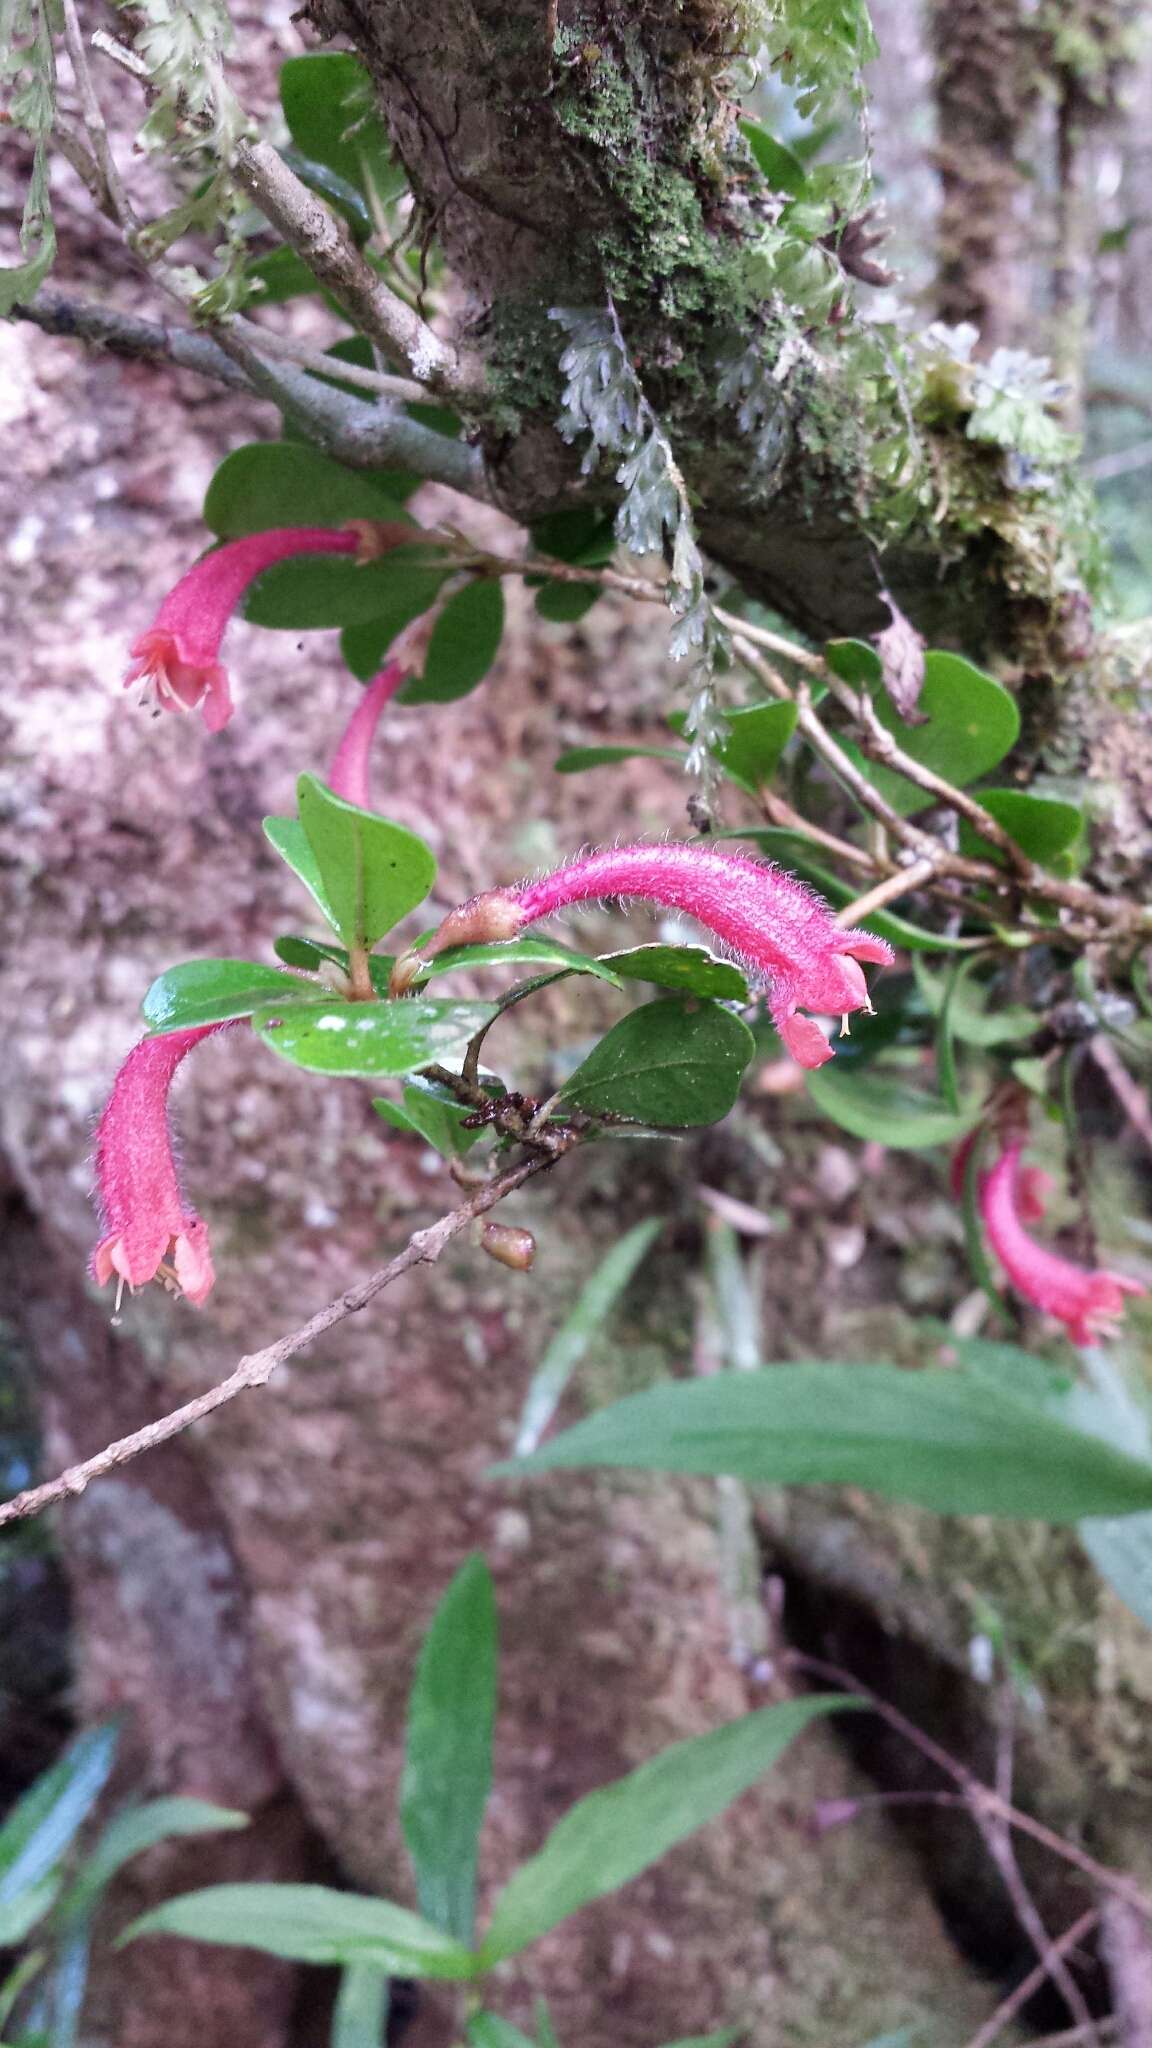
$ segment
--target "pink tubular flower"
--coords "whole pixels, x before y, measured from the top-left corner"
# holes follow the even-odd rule
[[[363,809],[371,809],[369,767],[370,751],[380,717],[387,704],[407,680],[408,670],[399,662],[391,660],[367,687],[349,720],[332,760],[328,775],[328,786],[340,798]]]
[[[225,543],[200,559],[165,597],[153,622],[131,646],[132,664],[125,678],[125,688],[142,681],[146,699],[162,709],[182,711],[201,707],[208,732],[217,733],[229,722],[232,707],[227,670],[219,660],[220,646],[227,624],[249,585],[273,564],[302,553],[363,555],[366,545],[361,523],[341,528],[308,527],[272,529]]]
[[[450,914],[432,940],[397,965],[394,988],[409,984],[422,959],[453,945],[512,938],[524,928],[579,901],[601,898],[645,898],[685,912],[707,927],[769,984],[772,1019],[790,1053],[803,1066],[816,1069],[834,1054],[814,1019],[797,1014],[800,1006],[819,1013],[842,1015],[871,1007],[860,960],[890,964],[893,950],[882,937],[838,929],[826,903],[793,875],[748,856],[720,852],[692,843],[626,847],[591,854],[535,882],[482,894]]]
[[[1009,1143],[982,1182],[980,1207],[988,1238],[1013,1287],[1027,1300],[1064,1323],[1073,1344],[1090,1346],[1099,1336],[1110,1335],[1123,1312],[1125,1294],[1144,1295],[1148,1289],[1132,1279],[1105,1270],[1083,1268],[1038,1243],[1023,1228],[1022,1211],[1034,1214],[1038,1191],[1030,1169],[1020,1168],[1021,1140]]]
[[[95,1159],[99,1198],[106,1232],[91,1257],[92,1277],[103,1286],[114,1274],[134,1289],[157,1276],[201,1306],[215,1282],[206,1224],[183,1200],[174,1157],[168,1115],[168,1093],[177,1068],[194,1045],[229,1026],[224,1021],[141,1039],[122,1065],[97,1130]]]

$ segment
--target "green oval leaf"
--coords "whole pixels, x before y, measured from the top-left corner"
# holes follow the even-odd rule
[[[497,1004],[408,998],[393,1002],[322,1004],[262,1011],[253,1016],[253,1028],[272,1050],[289,1062],[309,1071],[373,1079],[387,1076],[402,1077],[433,1064],[443,1064],[463,1055],[471,1038],[499,1012]]]
[[[954,1113],[943,1099],[926,1094],[874,1069],[840,1069],[834,1061],[807,1075],[808,1092],[819,1110],[841,1128],[862,1139],[873,1140],[890,1149],[920,1149],[954,1143],[978,1122],[981,1111],[978,1100]]]
[[[838,1695],[830,1695],[770,1705],[700,1736],[675,1743],[625,1777],[580,1800],[553,1829],[541,1851],[518,1870],[498,1898],[480,1955],[486,1969],[526,1947],[586,1904],[620,1888],[721,1812],[774,1764],[792,1740],[816,1718],[859,1702]]]
[[[752,1033],[743,1021],[710,1001],[664,999],[647,1004],[623,1019],[608,1032],[560,1090],[564,1099],[587,1111],[609,1113],[654,1125],[687,1127],[719,1121],[733,1105],[754,1046]]]
[[[483,1558],[476,1554],[462,1566],[440,1602],[422,1647],[409,1706],[400,1809],[403,1832],[415,1874],[420,1907],[426,1918],[465,1945],[473,1942],[478,1842],[492,1777],[492,1742],[497,1688],[497,1617],[491,1575]]]
[[[263,820],[263,830],[268,841],[309,891],[325,919],[333,929],[337,929],[337,918],[326,893],[315,853],[299,819],[270,817]],[[304,964],[301,959],[289,964]]]
[[[480,1130],[465,1130],[462,1125],[471,1113],[468,1106],[459,1102],[443,1086],[418,1074],[404,1084],[402,1102],[397,1104],[382,1098],[374,1098],[373,1107],[383,1120],[396,1128],[417,1134],[440,1155],[449,1160],[465,1156],[484,1133]]]
[[[357,518],[397,521],[411,526],[415,538],[419,531],[399,503],[390,497],[368,472],[348,469],[317,449],[302,443],[280,441],[248,444],[234,450],[219,464],[207,491],[203,515],[208,528],[225,540],[284,526],[339,526]]]
[[[370,73],[359,58],[348,52],[319,51],[288,59],[280,68],[280,101],[293,142],[304,155],[323,164],[357,188],[368,189],[370,184],[386,189],[397,182],[387,129],[375,109]]]
[[[258,963],[227,959],[207,959],[182,963],[169,969],[152,983],[140,1005],[152,1035],[245,1016],[273,1001],[316,1000],[321,990],[282,971]]]
[[[717,758],[725,774],[750,794],[756,795],[774,776],[783,752],[795,730],[798,714],[795,704],[772,702],[735,709],[727,713],[727,733],[717,752]],[[674,713],[667,722],[678,735],[684,732],[686,714]]]
[[[307,1884],[223,1884],[172,1899],[135,1921],[120,1938],[121,1943],[146,1935],[171,1934],[233,1947],[251,1948],[286,1959],[318,1964],[373,1963],[394,1975],[463,1981],[475,1973],[475,1959],[468,1950],[414,1913],[387,1901]]]
[[[1001,824],[1017,845],[1038,864],[1063,875],[1071,872],[1074,865],[1072,851],[1085,829],[1085,815],[1078,806],[1063,800],[1012,789],[982,789],[976,792],[980,803]],[[960,819],[959,841],[961,853],[1003,864],[1006,856],[981,836],[966,819]]]
[[[528,1457],[497,1468],[500,1473],[603,1466],[736,1477],[755,1484],[846,1484],[946,1513],[1033,1517],[1064,1524],[1088,1515],[1132,1513],[1152,1505],[1152,1463],[1127,1455],[1078,1425],[1085,1408],[1054,1396],[1043,1409],[974,1372],[900,1369],[878,1364],[789,1364],[661,1385],[594,1414]]]
[[[602,593],[598,585],[550,579],[538,590],[535,599],[535,608],[539,616],[552,623],[563,624],[575,623],[582,619],[597,601]]]
[[[427,566],[428,551],[425,546],[395,549],[378,564],[364,566],[388,572],[374,577],[372,586],[380,600],[379,609],[360,623],[348,625],[341,636],[341,654],[350,671],[361,681],[371,681],[383,665],[397,637],[407,626],[433,606],[448,571]]]
[[[298,782],[300,820],[316,860],[325,897],[331,906],[335,927],[346,945],[369,948],[427,896],[437,875],[435,859],[425,842],[404,828],[344,801],[313,775],[303,775]]]
[[[1019,713],[1014,699],[995,680],[958,655],[933,649],[925,656],[925,681],[916,707],[926,722],[912,726],[901,720],[885,690],[877,691],[873,700],[877,716],[907,755],[960,788],[995,768],[1019,738]],[[934,800],[904,776],[863,758],[849,745],[868,777],[903,816],[923,808]]]
[[[745,976],[736,966],[713,955],[703,947],[659,944],[648,944],[603,957],[602,964],[619,977],[644,981],[685,994],[748,1004],[750,994]]]
[[[496,658],[503,632],[505,608],[502,586],[498,579],[481,578],[472,580],[448,599],[435,622],[426,655],[422,677],[408,685],[397,700],[403,703],[450,702],[465,696],[484,679]]]

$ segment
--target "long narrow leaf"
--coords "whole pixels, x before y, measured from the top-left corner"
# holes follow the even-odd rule
[[[795,1736],[818,1716],[859,1703],[850,1698],[832,1695],[817,1699],[791,1700],[759,1710],[708,1733],[674,1744],[629,1775],[583,1799],[562,1818],[538,1855],[520,1868],[500,1895],[480,1953],[486,1968],[523,1949],[587,1903],[620,1888],[722,1811],[771,1767]]]
[[[1152,1507],[1152,1460],[1113,1447],[1099,1400],[1085,1388],[1052,1398],[1042,1407],[963,1370],[903,1371],[885,1364],[782,1365],[657,1386],[589,1417],[527,1458],[496,1469],[501,1472],[604,1466],[737,1477],[772,1484],[848,1484],[945,1512],[1039,1518],[1060,1523],[1093,1516],[1131,1514]]]
[[[390,1999],[390,1982],[388,1976],[372,1963],[354,1962],[344,1967],[335,2003],[329,2048],[385,2048]]]
[[[251,1948],[289,1960],[321,1964],[372,1963],[390,1975],[463,1981],[476,1973],[476,1959],[468,1950],[413,1912],[387,1901],[315,1885],[255,1883],[219,1885],[171,1899],[134,1922],[120,1938],[121,1944],[147,1934],[173,1934],[227,1946]]]
[[[518,1456],[535,1450],[592,1338],[611,1311],[662,1227],[661,1219],[648,1219],[630,1229],[601,1261],[583,1287],[572,1310],[550,1342],[531,1381],[519,1422],[515,1446]]]
[[[11,1812],[0,1831],[0,1905],[9,1904],[23,1892],[41,1884],[47,1878],[91,1812],[107,1780],[120,1734],[115,1723],[106,1723],[85,1732],[69,1748],[61,1759],[39,1778]]]
[[[429,1920],[462,1943],[471,1944],[474,1929],[476,1865],[479,1835],[491,1782],[491,1755],[497,1679],[497,1621],[491,1577],[483,1557],[471,1557],[456,1575],[438,1607],[422,1649],[410,1702],[405,1763],[401,1792],[401,1821],[414,1870],[421,1909]]]

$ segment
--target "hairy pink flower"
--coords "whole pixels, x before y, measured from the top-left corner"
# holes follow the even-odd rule
[[[177,1068],[194,1046],[230,1025],[224,1021],[141,1039],[121,1066],[97,1130],[95,1157],[98,1192],[105,1232],[93,1254],[90,1270],[101,1286],[115,1274],[133,1289],[157,1277],[200,1306],[215,1283],[206,1224],[184,1201],[177,1172],[168,1117],[168,1093]]]
[[[871,1007],[860,960],[890,964],[893,950],[882,937],[837,928],[827,904],[796,877],[753,858],[689,843],[623,847],[591,854],[537,881],[480,895],[450,914],[432,940],[398,966],[397,987],[412,979],[420,959],[457,944],[504,939],[578,901],[602,898],[644,898],[684,912],[702,923],[768,984],[772,1019],[792,1056],[804,1067],[816,1068],[833,1056],[831,1047],[814,1019],[797,1014],[800,1008],[840,1016]]]
[[[151,625],[133,642],[125,687],[141,681],[147,699],[163,710],[184,711],[201,707],[208,732],[219,732],[233,712],[227,671],[218,656],[226,626],[249,585],[273,564],[302,553],[362,554],[366,545],[360,524],[341,528],[306,527],[271,529],[226,543],[202,557],[165,597]]]
[[[339,797],[363,809],[371,809],[369,766],[371,747],[382,712],[407,679],[409,671],[398,661],[390,661],[365,689],[349,720],[332,760],[328,775],[328,786]]]
[[[1043,1201],[1032,1169],[1021,1168],[1022,1142],[1017,1140],[1007,1145],[982,1182],[980,1204],[988,1239],[1014,1288],[1027,1300],[1064,1323],[1073,1344],[1090,1346],[1099,1336],[1111,1334],[1123,1313],[1125,1294],[1144,1295],[1148,1290],[1133,1279],[1104,1270],[1083,1268],[1035,1241],[1023,1227],[1023,1211],[1035,1216],[1037,1200]]]

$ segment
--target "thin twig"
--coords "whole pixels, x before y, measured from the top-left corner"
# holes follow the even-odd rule
[[[415,1265],[434,1262],[449,1243],[472,1222],[580,1141],[574,1131],[565,1146],[557,1145],[548,1153],[538,1152],[478,1189],[467,1201],[425,1229],[413,1233],[404,1249],[390,1262],[317,1312],[300,1328],[241,1360],[225,1380],[163,1417],[106,1446],[101,1452],[71,1467],[53,1480],[23,1491],[0,1505],[0,1526],[31,1516],[61,1501],[81,1495],[93,1480],[172,1438],[248,1390],[268,1384],[277,1367],[363,1307]]]
[[[428,401],[429,393],[426,387],[410,379],[341,361],[322,350],[260,326],[255,322],[238,316],[230,324],[232,330],[262,355],[282,358],[323,375],[391,398],[399,402],[418,403]]]
[[[933,857],[926,856],[908,867],[891,875],[841,910],[833,920],[839,928],[852,927],[878,909],[912,891],[931,880],[936,872],[936,863]]]
[[[1108,1083],[1132,1126],[1148,1148],[1152,1151],[1152,1111],[1144,1090],[1129,1072],[1109,1039],[1099,1032],[1089,1040],[1089,1052]]]
[[[92,47],[146,86],[151,86],[151,74],[147,63],[132,49],[119,41],[103,28],[97,28],[90,39]]]
[[[989,2048],[1015,2019],[1022,2009],[1047,1980],[1048,1970],[1046,1963],[1038,1963],[1004,2000],[972,2039],[966,2044],[966,2048]],[[1095,1927],[1100,1917],[1099,1909],[1094,1908],[1085,1912],[1050,1944],[1052,1953],[1062,1957],[1074,1949]]]
[[[294,416],[315,443],[352,468],[401,467],[478,499],[488,496],[481,451],[420,424],[392,405],[367,403],[288,364],[267,362],[237,336],[229,353],[222,342],[204,333],[149,320],[44,287],[28,304],[13,308],[13,317],[33,324],[48,333],[84,342],[132,359],[182,367],[239,391],[266,398]]]
[[[105,197],[102,210],[127,233],[131,233],[138,224],[113,155],[106,125],[91,76],[83,35],[74,0],[62,0],[64,39],[72,69],[85,128],[102,184]]]
[[[1138,1912],[1152,1920],[1152,1901],[1130,1878],[1104,1864],[1030,1814],[1008,1802],[892,1704],[840,1666],[798,1651],[789,1651],[786,1660],[790,1665],[860,1697],[963,1791],[974,1816],[979,1812],[1008,1821],[1012,1827],[1040,1842],[1091,1879],[1094,1884],[1126,1900]]]
[[[346,312],[356,327],[383,350],[389,359],[439,395],[456,402],[477,403],[483,394],[479,365],[445,342],[382,280],[357,247],[346,225],[298,178],[269,143],[241,143],[234,162],[235,176],[270,222]]]

